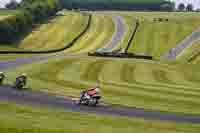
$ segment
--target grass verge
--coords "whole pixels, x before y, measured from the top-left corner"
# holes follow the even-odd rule
[[[200,101],[199,103],[200,90],[198,66],[197,65],[179,64],[174,65],[162,64],[149,61],[135,60],[130,62],[130,60],[115,60],[93,59],[89,58],[81,59],[76,59],[61,59],[49,61],[48,63],[43,64],[39,63],[28,65],[12,70],[6,72],[8,79],[7,83],[12,84],[16,76],[22,73],[27,72],[29,79],[29,87],[35,90],[39,90],[56,94],[62,96],[79,96],[79,93],[84,89],[97,85],[99,80],[102,88],[105,103],[117,104],[131,107],[144,108],[148,110],[155,110],[168,112],[199,115],[200,109]]]
[[[134,118],[126,118],[106,116],[99,116],[88,114],[84,114],[68,112],[62,110],[56,109],[45,109],[36,107],[24,106],[6,103],[0,103],[0,122],[1,120],[0,129],[2,133],[20,133],[24,132],[35,133],[59,133],[63,132],[74,133],[88,133],[88,130],[98,133],[106,132],[107,133],[120,133],[122,132],[131,133],[135,132],[140,133],[183,133],[183,132],[198,133],[199,129],[200,129],[199,125],[184,124],[180,124],[169,122],[165,122],[146,120]]]

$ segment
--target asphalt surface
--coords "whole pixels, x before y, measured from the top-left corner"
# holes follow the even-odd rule
[[[178,55],[182,53],[184,50],[185,49],[192,46],[194,43],[195,42],[199,40],[200,40],[200,28],[198,29],[194,32],[181,42],[177,45],[177,47],[172,49],[167,53],[161,57],[161,59],[174,60],[176,59]]]
[[[131,117],[142,118],[152,120],[173,121],[171,122],[186,123],[199,124],[200,122],[200,117],[198,116],[174,115],[176,114],[166,114],[154,111],[147,111],[143,109],[130,108],[124,107],[116,107],[109,105],[100,105],[96,107],[92,107],[82,106],[76,105],[75,101],[70,98],[57,97],[53,95],[42,92],[28,90],[30,91],[21,91],[13,89],[11,86],[3,86],[1,87],[0,88],[0,100],[3,101],[13,102],[19,104],[36,106],[57,108],[64,109],[68,110],[69,111],[94,114],[103,115],[119,116],[124,117]]]
[[[98,49],[97,51],[100,52],[112,52],[114,48],[116,48],[119,44],[120,46],[120,41],[122,40],[125,35],[127,31],[127,28],[125,23],[122,17],[120,16],[116,16],[113,18],[114,24],[115,22],[116,31],[113,37],[112,36],[112,40],[103,48]]]
[[[200,124],[200,116],[180,115],[175,114],[161,113],[158,111],[153,111],[141,109],[124,107],[117,107],[109,105],[100,105],[96,108],[92,107],[80,106],[76,105],[74,101],[70,98],[57,97],[57,96],[48,93],[36,91],[29,90],[27,91],[18,91],[12,88],[12,86],[6,85],[4,86],[0,86],[0,100],[3,101],[8,101],[13,102],[19,104],[32,105],[34,106],[49,107],[67,109],[65,110],[70,111],[85,113],[92,113],[100,115],[110,115],[114,116],[131,117],[135,117],[153,120],[172,121],[172,122],[187,123]],[[51,59],[73,58],[83,58],[88,59],[93,58],[94,60],[94,57],[90,57],[83,55],[67,55],[62,52],[58,54],[54,54],[46,56],[40,56],[28,58],[20,58],[16,60],[12,61],[0,62],[0,71],[5,71],[3,70],[11,69],[22,66],[28,64],[30,64],[38,62],[44,63]],[[117,60],[116,58],[112,60]],[[111,59],[113,58],[109,58],[109,60]]]

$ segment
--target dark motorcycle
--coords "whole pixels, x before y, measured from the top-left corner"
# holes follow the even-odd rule
[[[85,93],[81,93],[80,99],[78,104],[83,105],[92,106],[96,106],[98,104],[100,99],[101,99],[101,96],[99,95],[92,96],[92,97],[88,95]]]
[[[15,82],[14,88],[15,86],[16,89],[20,89],[19,90],[24,88],[25,84],[25,83],[24,79],[20,78],[17,78]]]
[[[0,77],[0,85],[2,85],[5,78],[5,75],[1,74]]]

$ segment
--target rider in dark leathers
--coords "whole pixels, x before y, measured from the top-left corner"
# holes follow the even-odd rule
[[[16,82],[17,80],[22,82],[24,85],[25,87],[27,83],[27,75],[25,73],[21,75],[16,78]]]
[[[2,84],[4,79],[5,79],[5,74],[2,72],[0,72],[0,84]]]

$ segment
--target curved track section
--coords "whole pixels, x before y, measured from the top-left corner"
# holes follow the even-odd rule
[[[121,16],[115,16],[113,19],[114,22],[116,26],[115,25],[116,29],[116,32],[113,37],[111,41],[108,43],[106,47],[98,49],[97,51],[100,52],[112,52],[112,50],[118,46],[118,43],[120,46],[120,41],[122,40],[125,35],[127,31],[127,28],[123,19]]]
[[[112,19],[114,18],[112,16],[102,15],[97,15],[93,14],[92,17],[91,25],[87,33],[82,36],[76,43],[76,45],[75,45],[69,49],[65,50],[66,53],[70,53],[77,54],[83,53],[83,54],[87,53],[91,51],[95,51],[97,49],[102,47],[108,43],[112,38],[111,37],[113,36],[115,28],[115,25]]]
[[[75,101],[74,101],[69,98],[64,98],[58,97],[48,94],[42,92],[26,91],[17,91],[13,89],[9,86],[3,86],[5,87],[0,87],[0,100],[5,101],[14,102],[18,104],[27,104],[37,106],[50,107],[57,108],[61,108],[65,109],[69,111],[79,112],[88,113],[93,113],[101,115],[112,115],[116,116],[133,117],[137,117],[141,118],[157,120],[170,121],[184,123],[188,123],[199,124],[200,122],[200,117],[194,116],[179,115],[169,114],[164,114],[159,112],[151,111],[146,111],[142,109],[129,108],[123,107],[114,107],[107,105],[101,105],[95,108],[83,106],[79,106],[75,104]]]
[[[183,52],[183,50],[187,48],[192,46],[194,42],[198,41],[199,39],[200,41],[200,27],[198,30],[194,32],[190,35],[184,40],[177,45],[177,47],[172,49],[166,54],[162,57],[161,58],[161,59],[176,60],[177,56],[182,52]]]

